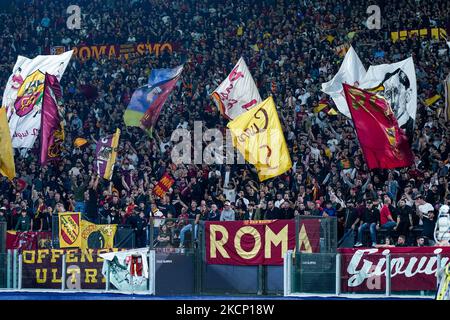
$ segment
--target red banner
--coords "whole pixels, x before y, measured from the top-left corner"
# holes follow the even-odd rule
[[[392,291],[435,290],[436,286],[437,255],[441,254],[441,265],[447,265],[450,259],[450,247],[394,247],[392,248],[343,249],[338,249],[342,256],[342,292],[369,291],[384,291],[386,282],[385,278],[386,272],[386,255],[390,252],[391,260],[391,287]]]
[[[176,181],[166,173],[165,173],[158,183],[155,186],[152,192],[160,198],[163,198],[165,195],[169,190],[174,183]]]
[[[257,221],[243,221],[209,222],[205,222],[206,236],[206,255],[208,264],[245,265],[282,265],[284,253],[288,250],[295,250],[296,243],[295,226],[295,220],[259,220]],[[299,239],[301,252],[320,252],[320,219],[308,219],[300,222],[299,231]]]
[[[7,231],[6,238],[6,250],[10,249],[12,250],[16,249],[23,250],[34,250],[42,248],[51,248],[51,232],[25,232]]]

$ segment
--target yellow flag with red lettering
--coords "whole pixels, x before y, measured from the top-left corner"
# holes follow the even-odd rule
[[[6,108],[0,106],[0,174],[7,177],[11,182],[16,175],[12,144],[11,139],[9,127],[6,114]]]
[[[244,157],[244,159],[255,166],[258,172],[259,181],[261,181],[281,175],[292,167],[292,163],[273,99],[271,96],[248,111],[240,115],[227,125],[231,132],[233,140],[233,144]]]

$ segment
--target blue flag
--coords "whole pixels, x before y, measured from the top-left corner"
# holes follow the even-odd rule
[[[164,104],[179,78],[183,69],[183,66],[179,66],[172,69],[154,69],[151,73],[147,85],[144,86],[137,89],[133,94],[127,109],[124,114],[124,121],[127,126],[138,126],[147,129],[151,129],[155,124],[158,118]]]

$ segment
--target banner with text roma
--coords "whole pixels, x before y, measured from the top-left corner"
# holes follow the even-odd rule
[[[209,222],[205,222],[206,236],[206,255],[208,264],[243,265],[282,265],[284,253],[288,250],[295,250],[296,244],[296,225],[295,220],[257,220],[255,221],[243,221]],[[308,219],[300,222],[299,229],[299,244],[301,252],[319,252],[320,248],[320,219]]]

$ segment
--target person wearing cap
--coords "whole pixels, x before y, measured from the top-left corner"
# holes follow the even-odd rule
[[[228,201],[225,201],[223,210],[222,211],[220,217],[220,221],[235,221],[235,211],[232,209],[230,201],[226,200]]]
[[[373,248],[377,244],[376,235],[376,231],[379,226],[380,220],[380,214],[379,210],[375,208],[371,200],[366,200],[366,207],[361,217],[360,225],[358,229],[358,240],[354,247],[359,247],[363,246],[362,240],[363,236],[363,232],[368,229],[370,230],[370,234]]]

